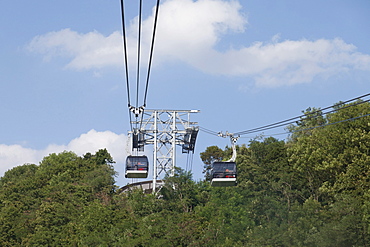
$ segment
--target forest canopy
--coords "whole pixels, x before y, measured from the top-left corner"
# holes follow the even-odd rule
[[[231,149],[211,146],[200,154],[204,164],[205,180],[196,182],[192,178],[192,173],[178,168],[174,177],[166,177],[164,187],[156,194],[145,194],[140,189],[122,193],[115,185],[115,172],[112,165],[114,161],[106,149],[100,150],[94,154],[88,153],[80,157],[72,152],[64,152],[47,156],[38,164],[25,164],[9,170],[0,179],[0,246],[344,246],[368,246],[370,242],[370,119],[370,103],[360,101],[352,104],[336,105],[330,113],[326,114],[315,108],[308,108],[298,122],[287,127],[290,134],[288,140],[279,140],[273,137],[259,137],[237,147],[238,184],[234,187],[215,188],[210,186],[209,179],[210,164],[214,161],[227,160],[231,155]]]

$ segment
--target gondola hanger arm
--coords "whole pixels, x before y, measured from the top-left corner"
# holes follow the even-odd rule
[[[232,145],[232,149],[233,153],[231,158],[225,162],[235,162],[237,154],[236,149],[236,143],[239,137],[240,136],[234,136],[234,134],[232,133],[228,133],[230,132],[226,131],[225,134],[221,132],[218,133],[219,136],[224,138],[229,137],[230,137],[231,145]]]

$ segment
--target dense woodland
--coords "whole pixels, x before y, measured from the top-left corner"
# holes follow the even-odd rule
[[[243,145],[237,147],[238,185],[234,187],[212,188],[209,182],[209,172],[211,161],[225,160],[231,156],[231,149],[211,146],[200,154],[204,164],[205,180],[198,182],[193,181],[191,173],[178,169],[175,177],[165,178],[165,185],[158,194],[146,194],[138,190],[122,194],[115,184],[116,173],[111,166],[115,162],[106,149],[93,154],[88,153],[81,157],[71,152],[49,155],[38,164],[25,164],[7,171],[0,181],[0,246],[344,246],[370,246],[370,116],[370,104],[366,102],[357,102],[349,105],[336,105],[333,112],[325,114],[317,109],[308,109],[299,121],[287,127],[291,137],[284,141],[271,137],[258,137]]]

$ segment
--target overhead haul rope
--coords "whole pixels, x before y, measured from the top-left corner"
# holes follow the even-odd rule
[[[213,131],[206,128],[200,126],[199,129],[204,132],[211,135],[218,136],[219,136],[219,132]]]
[[[153,53],[154,49],[154,44],[156,32],[157,26],[158,14],[159,10],[160,0],[157,0],[156,10],[154,24],[153,28],[153,32],[151,46],[149,61],[147,75],[146,85],[144,97],[144,108],[146,105],[146,101],[148,89],[150,73],[151,69]]]
[[[309,113],[305,114],[307,115],[302,115],[295,118],[302,118],[299,120],[308,120],[313,119],[319,117],[314,115],[315,113],[319,113],[322,115],[326,115],[333,112],[340,110],[358,105],[369,102],[370,100],[365,100],[367,101],[362,101],[357,103],[336,109],[331,110],[327,112],[321,112],[329,108],[325,108]],[[299,121],[290,121],[292,122],[288,122],[273,126],[265,128],[263,127],[258,128],[247,131],[235,133],[238,135],[241,135],[250,134],[254,133],[268,130],[284,126],[298,122]],[[338,104],[333,106],[333,107],[343,104],[341,103]],[[310,115],[313,115],[309,117],[306,117]],[[289,120],[284,120],[287,121]]]
[[[295,121],[291,121],[296,119],[305,117],[304,121],[305,120],[308,120],[314,118],[316,118],[315,114],[320,113],[324,115],[338,110],[343,109],[354,106],[360,104],[368,102],[369,100],[364,101],[357,103],[353,105],[342,107],[338,109],[335,109],[331,111],[325,113],[321,113],[324,111],[331,108],[335,107],[340,106],[349,102],[357,100],[366,97],[370,95],[370,93],[364,95],[345,101],[346,102],[341,102],[334,105],[330,106],[305,114],[292,118],[272,124],[248,130],[235,133],[235,134],[240,135],[249,134],[262,131],[284,126],[293,123],[297,122]],[[309,116],[311,117],[306,117]]]
[[[154,49],[154,45],[156,32],[157,26],[158,16],[159,10],[160,0],[157,0],[155,16],[153,27],[152,39],[151,44],[149,59],[148,66],[146,82],[144,97],[143,102],[143,108],[147,107],[146,106],[147,95],[148,91],[150,74],[151,70],[152,60]],[[141,128],[143,121],[143,113],[141,116],[140,124],[140,128]]]
[[[144,96],[143,101],[143,105],[139,107],[139,103],[140,69],[141,47],[142,23],[142,0],[140,0],[139,7],[139,16],[138,31],[137,54],[137,62],[136,85],[136,105],[132,107],[130,100],[131,99],[130,92],[129,74],[128,63],[128,56],[126,36],[124,3],[124,0],[121,0],[122,29],[123,31],[123,46],[125,63],[126,81],[127,92],[130,120],[131,130],[133,130],[131,112],[135,115],[136,119],[141,115],[140,126],[142,125],[143,119],[143,112],[146,105],[149,83],[154,47],[155,36],[157,27],[160,0],[157,0],[154,22],[150,52],[147,75],[145,86]]]
[[[300,120],[307,120],[312,119],[318,117],[313,114],[321,113],[319,114],[324,115],[325,115],[336,111],[351,107],[365,103],[370,101],[370,100],[364,100],[359,102],[326,112],[322,112],[324,111],[331,108],[340,106],[347,103],[366,97],[370,95],[370,93],[364,95],[345,101],[346,102],[341,102],[334,105],[330,106],[305,114],[292,118],[286,120],[280,121],[276,123],[267,125],[261,127],[255,128],[248,130],[234,133],[233,135],[235,136],[239,136],[247,134],[250,134],[267,130],[284,126],[297,122],[296,120],[294,119],[300,118]],[[220,132],[216,132],[202,127],[200,127],[200,130],[208,134],[214,135],[216,136],[220,136]],[[337,123],[345,121],[347,121],[364,117],[368,116],[369,115],[364,115],[359,117],[348,119],[341,121],[335,123]],[[319,127],[323,127],[327,125],[323,125],[321,126],[316,126]],[[330,125],[332,124],[327,124]]]
[[[140,63],[141,45],[141,35],[142,17],[142,0],[140,0],[139,3],[139,11],[138,30],[138,34],[137,53],[137,68],[136,93],[136,109],[138,106],[139,94],[140,68]]]
[[[124,2],[125,1],[121,0],[121,12],[122,26],[123,38],[122,36],[123,42],[123,49],[125,64],[126,83],[127,95],[128,103],[128,107],[130,107],[131,106],[130,101],[130,96],[129,77],[128,61],[127,54],[127,49],[126,32],[125,25],[124,6]],[[130,110],[129,112],[129,117],[131,129],[132,131],[132,120]]]
[[[291,131],[290,133],[295,133],[299,132],[306,131],[318,128],[324,127],[341,123],[350,121],[355,120],[369,116],[370,116],[370,114],[366,114],[364,115],[363,115],[351,118],[338,121],[337,122],[329,123],[317,126],[310,127],[305,129],[300,129]],[[281,133],[275,134],[273,135],[278,135],[287,134],[290,132],[284,132],[286,133]]]

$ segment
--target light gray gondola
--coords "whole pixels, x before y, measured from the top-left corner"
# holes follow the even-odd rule
[[[128,156],[126,160],[126,170],[125,177],[128,178],[147,178],[148,174],[148,166],[149,164],[147,156]]]
[[[212,164],[212,168],[211,177],[212,177],[211,184],[212,186],[217,187],[235,186],[237,181],[237,174],[236,163],[234,162],[215,162]]]
[[[235,161],[236,159],[237,154],[236,149],[236,142],[238,138],[239,137],[235,137],[231,134],[227,133],[226,137],[227,136],[229,136],[231,141],[232,146],[233,154],[230,160],[226,161],[217,161],[212,163],[211,168],[211,186],[215,187],[219,187],[236,186],[237,182],[237,169]]]

